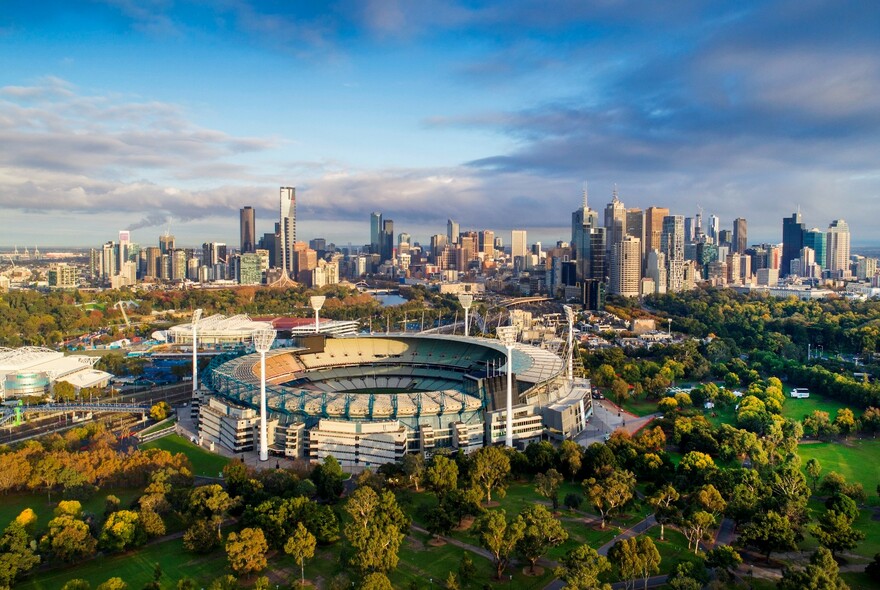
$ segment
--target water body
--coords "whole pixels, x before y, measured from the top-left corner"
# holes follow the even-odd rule
[[[406,299],[397,294],[376,294],[372,296],[384,307],[389,307],[393,306],[400,305],[407,302]]]

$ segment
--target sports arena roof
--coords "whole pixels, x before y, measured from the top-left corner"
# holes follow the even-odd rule
[[[244,342],[251,338],[252,332],[262,329],[272,329],[272,325],[267,322],[252,321],[246,314],[227,316],[220,314],[216,314],[201,319],[197,326],[197,334],[200,343],[209,344],[234,343]],[[168,332],[171,341],[177,344],[192,343],[192,322],[171,327]]]
[[[98,361],[98,357],[93,357],[81,355],[70,355],[66,356],[61,352],[39,347],[23,347],[18,349],[0,348],[0,392],[5,398],[7,375],[13,374],[17,375],[28,374],[44,374],[52,381],[61,380],[66,381],[78,388],[91,386],[104,383],[113,376],[109,373],[93,369],[94,364]]]

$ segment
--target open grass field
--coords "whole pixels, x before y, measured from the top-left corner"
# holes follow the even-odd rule
[[[198,556],[186,552],[180,539],[169,541],[145,547],[138,551],[107,557],[100,557],[68,568],[37,573],[30,579],[19,584],[17,588],[32,590],[58,590],[68,580],[78,578],[84,579],[90,582],[93,588],[111,577],[117,576],[123,578],[131,588],[139,588],[153,579],[153,574],[156,563],[160,563],[163,573],[161,583],[163,588],[176,588],[176,581],[185,577],[190,577],[200,582],[207,582],[226,572],[226,559],[223,552],[216,552],[206,556]]]
[[[798,445],[798,451],[803,466],[811,458],[817,459],[822,467],[822,476],[832,471],[842,474],[848,482],[857,482],[862,484],[869,498],[869,504],[879,505],[876,488],[880,481],[880,439],[867,439],[842,442],[820,442]],[[880,528],[880,521],[876,524]]]
[[[814,392],[807,399],[796,399],[788,397],[790,389],[786,388],[785,395],[787,396],[782,409],[782,415],[787,418],[800,421],[806,416],[817,410],[828,412],[832,421],[834,419],[839,409],[849,407],[857,416],[861,414],[861,410],[853,406],[821,395]]]
[[[218,477],[230,459],[208,451],[192,443],[185,438],[178,435],[170,435],[160,439],[141,445],[141,449],[158,448],[169,451],[173,454],[182,453],[186,455],[192,463],[195,475],[210,477]]]
[[[60,493],[53,494],[51,504],[48,500],[47,494],[24,493],[26,494],[12,494],[0,497],[0,527],[4,527],[26,508],[32,508],[38,516],[37,527],[38,534],[42,532],[53,517],[53,512],[58,502],[63,499]],[[123,507],[127,507],[141,492],[137,490],[121,489],[102,490],[87,501],[82,502],[83,510],[88,513],[95,514],[101,522],[107,495],[114,495],[119,498]]]
[[[623,403],[623,409],[630,413],[642,417],[657,412],[657,400],[649,400],[642,398],[630,398]]]

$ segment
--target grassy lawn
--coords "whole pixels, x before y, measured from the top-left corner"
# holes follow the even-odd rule
[[[846,442],[821,442],[798,445],[798,451],[803,466],[811,458],[817,459],[821,465],[823,476],[832,471],[838,472],[845,477],[848,482],[857,482],[862,484],[869,498],[869,504],[878,505],[876,487],[880,481],[880,439],[872,440],[854,440]]]
[[[48,502],[48,497],[45,493],[39,494],[29,493],[25,494],[15,494],[4,496],[0,500],[0,527],[4,527],[26,508],[32,508],[38,516],[37,530],[41,534],[45,527],[53,517],[53,512],[58,502],[63,499],[60,493],[53,493],[51,503]],[[120,489],[101,490],[90,499],[81,503],[85,512],[97,515],[100,521],[104,511],[105,503],[107,495],[114,495],[119,498],[123,507],[128,507],[131,502],[141,494],[140,490]]]
[[[791,389],[786,387],[785,390],[786,399],[782,409],[782,416],[788,418],[800,421],[807,415],[811,414],[815,410],[825,411],[829,413],[831,420],[835,418],[837,411],[842,408],[849,407],[858,416],[861,412],[858,408],[830,398],[828,398],[811,391],[810,397],[805,399],[796,399],[788,397]]]
[[[64,569],[39,573],[31,579],[21,583],[17,587],[30,590],[56,590],[70,579],[81,578],[90,582],[93,588],[111,577],[117,576],[123,578],[131,588],[139,588],[153,579],[153,574],[156,562],[160,564],[163,572],[162,588],[176,588],[176,581],[188,576],[200,582],[207,582],[227,572],[226,559],[223,552],[216,552],[206,556],[196,556],[185,551],[180,539],[170,541],[145,547],[135,552],[98,558]]]
[[[642,398],[630,398],[624,402],[623,409],[637,416],[644,416],[658,412],[657,411],[657,400],[649,400]]]
[[[841,574],[842,579],[847,583],[851,590],[872,590],[877,588],[877,584],[868,577],[868,575],[863,572],[845,572]]]
[[[682,533],[667,526],[665,532],[665,541],[660,541],[660,526],[655,526],[646,533],[654,542],[661,556],[660,569],[660,574],[668,574],[672,572],[675,565],[682,561],[696,561],[699,559],[693,552],[687,548],[687,539]]]
[[[192,443],[183,437],[175,434],[141,445],[143,449],[157,448],[169,451],[173,454],[184,453],[191,461],[195,475],[211,477],[218,477],[230,459],[208,451]]]

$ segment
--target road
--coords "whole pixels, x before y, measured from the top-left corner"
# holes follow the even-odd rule
[[[574,439],[585,448],[595,442],[604,442],[609,434],[619,428],[623,428],[631,434],[635,433],[655,418],[662,415],[658,413],[642,417],[636,416],[620,408],[608,399],[593,400],[593,415],[584,431]]]

